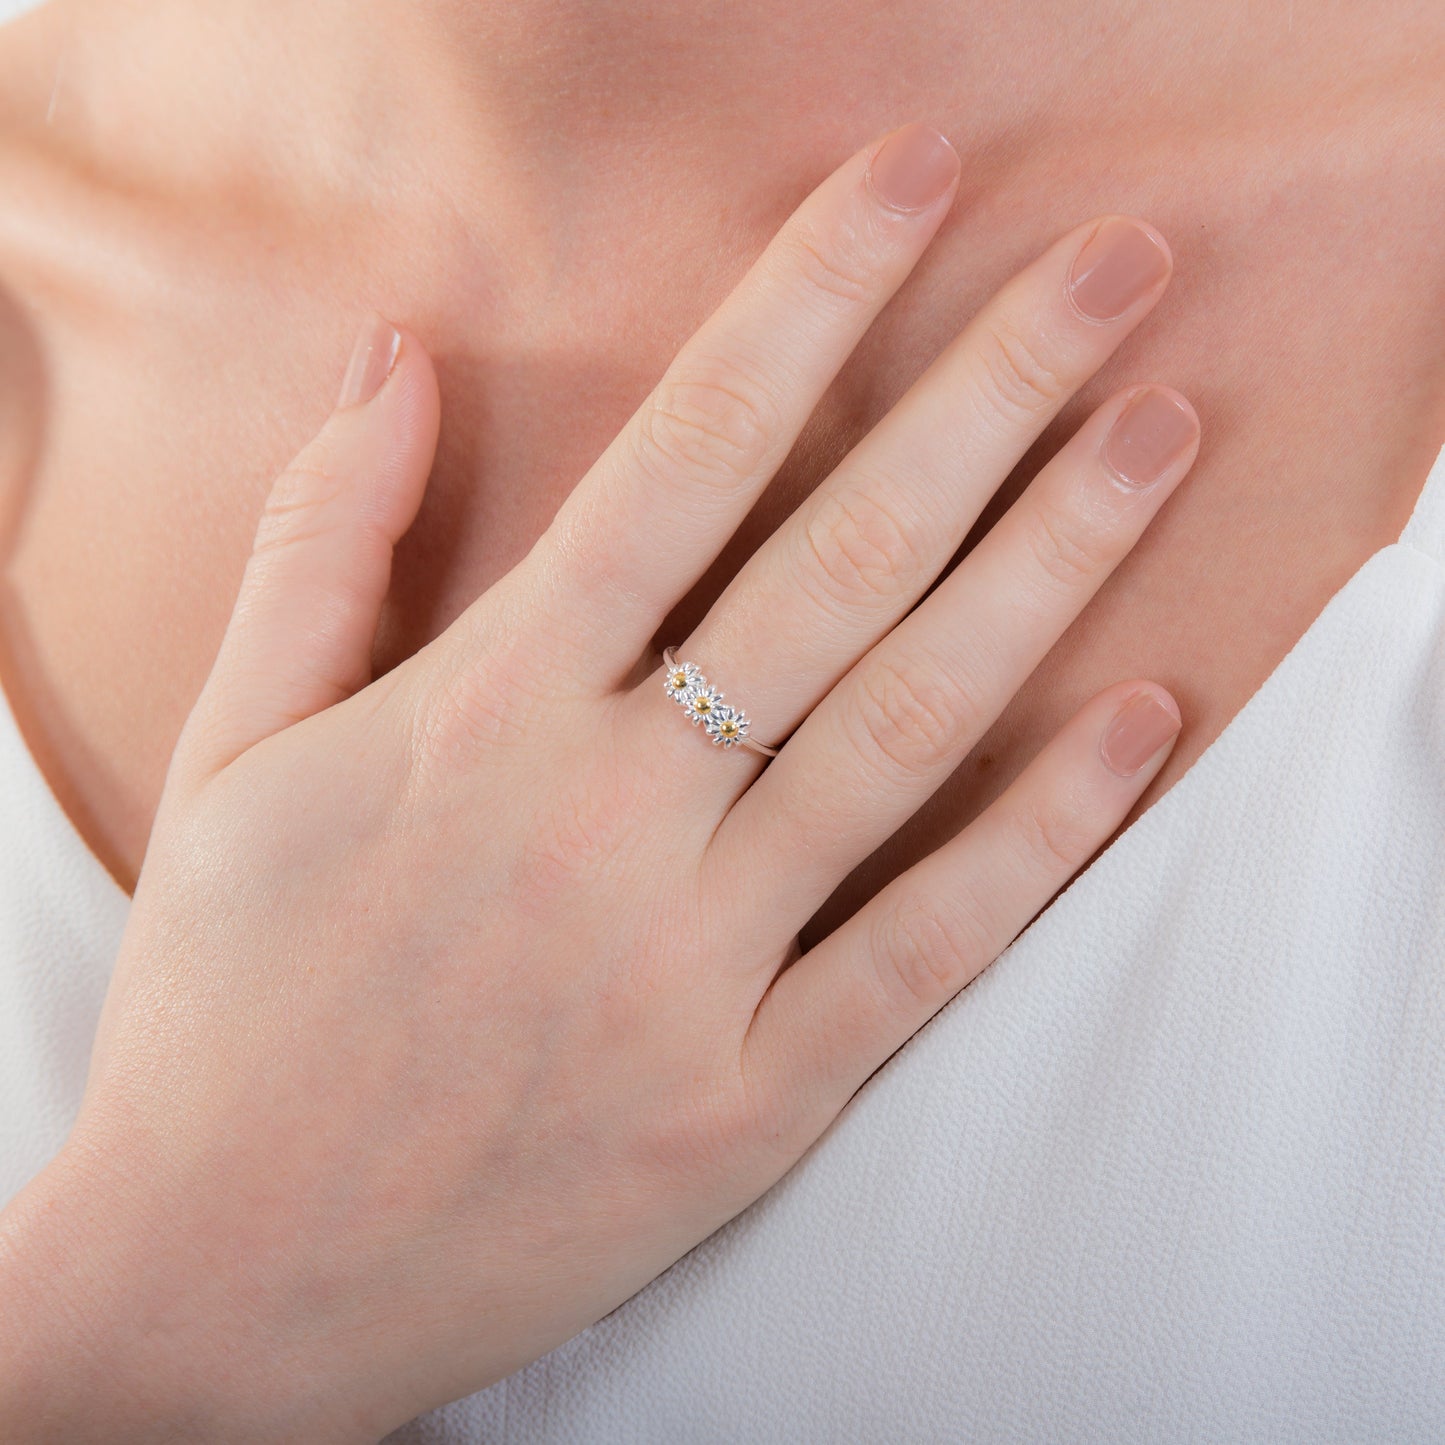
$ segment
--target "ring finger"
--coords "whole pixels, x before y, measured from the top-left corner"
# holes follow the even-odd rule
[[[1132,387],[1104,404],[1049,463],[957,569],[924,602],[865,655],[800,727],[788,746],[728,813],[710,845],[723,877],[734,877],[786,934],[802,926],[848,872],[897,830],[957,767],[1137,539],[1189,468],[1198,449],[1198,420],[1186,400],[1166,387]]]

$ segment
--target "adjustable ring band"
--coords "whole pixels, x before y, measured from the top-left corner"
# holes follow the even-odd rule
[[[780,750],[749,737],[750,721],[742,710],[723,701],[723,694],[707,681],[694,663],[677,661],[675,647],[669,646],[662,652],[665,664],[664,685],[667,694],[687,713],[693,725],[702,725],[714,744],[726,747],[741,745],[769,757],[776,756]]]

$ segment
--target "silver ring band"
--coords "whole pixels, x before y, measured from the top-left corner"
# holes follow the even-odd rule
[[[726,747],[741,745],[768,757],[776,756],[780,750],[749,737],[750,721],[742,710],[723,701],[723,694],[707,681],[694,663],[677,661],[675,647],[669,645],[662,653],[666,669],[663,680],[665,691],[687,714],[694,725],[702,725],[714,744]]]

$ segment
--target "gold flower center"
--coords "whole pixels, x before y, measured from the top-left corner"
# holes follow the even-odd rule
[[[686,673],[678,671],[673,674],[673,686],[678,689],[685,687],[687,680]]]
[[[710,700],[705,696],[700,696],[694,700],[693,707],[700,713],[705,713],[710,712],[711,708]]]
[[[732,720],[727,720],[722,724],[721,729],[724,735],[731,736],[735,734],[738,730],[738,726],[736,722]]]

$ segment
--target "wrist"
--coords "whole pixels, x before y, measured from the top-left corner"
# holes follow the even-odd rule
[[[153,1445],[173,1441],[224,1440],[238,1445],[304,1438],[313,1445],[348,1445],[384,1434],[352,1408],[347,1387],[317,1360],[308,1361],[305,1334],[289,1333],[257,1299],[243,1299],[247,1250],[223,1220],[192,1221],[195,1182],[162,1184],[169,1173],[137,1143],[128,1148],[85,1146],[74,1135],[57,1157],[0,1213],[0,1440],[7,1445]]]
[[[59,1158],[32,1180],[0,1214],[0,1296],[6,1303],[0,1314],[0,1437],[8,1441],[90,1440],[98,1438],[96,1414],[108,1391],[103,1360],[95,1359],[88,1335],[95,1316],[80,1303],[93,1283],[88,1277],[91,1262],[69,1232],[69,1212],[56,1194],[54,1173],[66,1167]]]
[[[222,1411],[216,1389],[234,1370],[205,1356],[205,1338],[178,1326],[185,1317],[173,1307],[183,1297],[162,1229],[137,1230],[138,1221],[121,1202],[116,1182],[65,1149],[0,1214],[0,1439],[18,1445],[52,1441],[75,1445],[246,1437]]]

